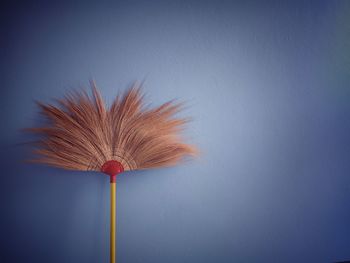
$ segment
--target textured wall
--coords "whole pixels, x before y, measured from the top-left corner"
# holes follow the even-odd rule
[[[272,2],[263,4],[258,1],[248,3],[173,1],[157,3],[153,1],[133,1],[113,4],[51,4],[37,3],[8,6],[1,10],[1,157],[0,196],[1,203],[0,262],[108,262],[109,179],[102,174],[67,171],[20,163],[28,154],[28,149],[20,144],[28,139],[18,129],[37,124],[38,114],[34,100],[49,102],[73,88],[87,86],[89,78],[94,78],[107,101],[136,80],[145,80],[144,89],[155,106],[174,97],[186,101],[188,106],[183,114],[194,117],[185,136],[201,148],[201,159],[174,168],[126,173],[117,178],[117,262],[323,262],[350,259],[350,84],[349,70],[350,60],[350,4],[342,1],[310,2],[306,4]]]

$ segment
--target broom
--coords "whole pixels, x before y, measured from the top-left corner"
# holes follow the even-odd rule
[[[44,127],[30,128],[26,130],[40,135],[40,139],[35,142],[36,146],[33,151],[37,156],[31,161],[70,170],[93,171],[100,171],[110,176],[110,263],[116,263],[116,176],[124,171],[155,168],[175,165],[187,155],[196,155],[195,147],[182,142],[180,133],[188,119],[175,117],[183,105],[169,101],[156,108],[145,108],[140,86],[136,83],[123,94],[116,96],[110,108],[106,108],[105,104],[94,82],[91,82],[92,96],[88,95],[85,91],[76,91],[68,94],[62,99],[57,99],[57,106],[49,104],[37,103],[41,110],[41,113],[48,122]]]

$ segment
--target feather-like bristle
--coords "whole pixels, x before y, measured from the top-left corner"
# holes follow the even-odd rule
[[[183,143],[180,133],[187,119],[175,117],[176,113],[181,109],[182,105],[171,101],[153,109],[146,109],[143,104],[143,97],[140,86],[136,84],[131,87],[121,96],[117,96],[108,110],[94,82],[92,82],[92,97],[83,91],[68,94],[63,99],[59,99],[57,106],[38,102],[41,112],[47,119],[49,124],[44,127],[27,129],[31,132],[41,135],[34,152],[37,157],[31,161],[42,163],[61,168],[75,170],[94,170],[99,171],[104,163],[110,160],[115,160],[121,163],[125,170],[147,169],[175,165],[187,155],[195,155],[197,151],[194,146]]]

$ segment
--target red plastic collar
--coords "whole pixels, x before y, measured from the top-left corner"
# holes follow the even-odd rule
[[[115,160],[111,160],[106,162],[102,165],[101,170],[102,172],[110,176],[110,182],[112,183],[116,182],[116,176],[124,171],[124,169],[121,163]]]

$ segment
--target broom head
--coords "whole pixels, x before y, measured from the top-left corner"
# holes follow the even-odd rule
[[[76,91],[67,95],[62,99],[58,99],[55,105],[38,102],[42,114],[48,122],[42,127],[26,129],[31,132],[40,135],[39,140],[35,142],[34,152],[37,156],[31,161],[71,170],[88,170],[101,171],[115,178],[115,175],[121,172],[130,170],[155,168],[175,165],[186,156],[193,156],[197,153],[194,146],[182,142],[181,131],[189,119],[175,117],[183,105],[170,100],[157,108],[145,108],[139,84],[135,84],[123,94],[116,96],[110,108],[107,108],[94,82],[92,82],[92,97],[84,91]]]

